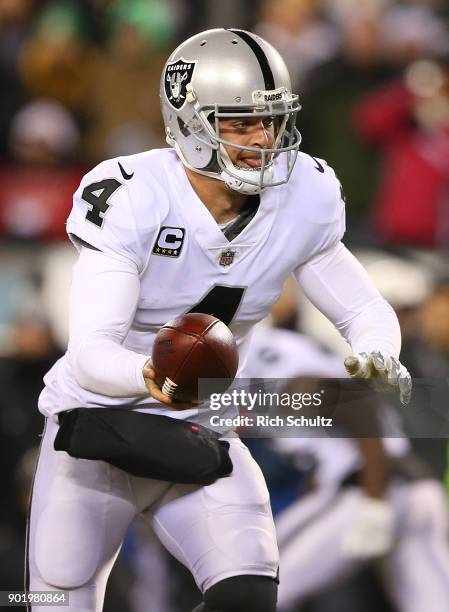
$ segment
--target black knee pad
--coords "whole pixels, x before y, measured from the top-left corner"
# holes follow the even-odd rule
[[[275,612],[277,599],[277,583],[275,579],[266,576],[248,575],[241,575],[228,578],[221,581],[212,586],[204,595],[204,603],[196,610],[203,612]]]

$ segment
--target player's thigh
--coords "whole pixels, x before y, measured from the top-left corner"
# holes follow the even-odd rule
[[[222,478],[211,485],[204,487],[174,485],[161,501],[151,516],[156,533],[169,551],[180,561],[190,569],[200,589],[204,591],[223,578],[243,574],[277,576],[278,556],[274,525],[271,512],[268,491],[261,471],[244,444],[237,438],[231,438],[230,452],[234,467],[233,473],[228,477]]]
[[[280,551],[284,546],[288,547],[291,542],[305,529],[307,525],[315,522],[317,518],[326,513],[335,503],[339,492],[328,487],[323,489],[318,489],[312,493],[306,494],[290,504],[276,516],[275,522],[278,544]]]
[[[128,527],[137,511],[129,489],[128,475],[104,462],[74,459],[66,453],[54,450],[53,443],[58,426],[48,419],[42,444],[32,492],[28,536],[28,549],[30,584],[35,580],[60,588],[77,588],[94,580],[96,576],[117,552]]]
[[[329,498],[328,492],[319,490],[298,501],[278,517],[276,522],[283,531],[283,537],[280,543],[280,581],[278,595],[278,602],[281,610],[288,608],[305,597],[348,575],[358,567],[359,562],[344,555],[343,548],[343,539],[356,517],[361,492],[354,488],[332,491],[333,496]]]
[[[407,484],[397,485],[390,488],[390,499],[395,510],[396,522],[396,543],[390,554],[383,564],[382,576],[400,612],[425,612],[430,609],[434,612],[441,612],[449,610],[449,556],[448,533],[448,504],[442,484],[434,480],[423,480]]]

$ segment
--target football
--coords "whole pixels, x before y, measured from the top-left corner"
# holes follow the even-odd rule
[[[153,367],[156,373],[156,381],[164,393],[176,400],[184,402],[196,402],[205,401],[212,393],[221,393],[227,389],[234,379],[237,371],[239,358],[236,342],[230,329],[220,320],[208,314],[196,313],[189,313],[171,320],[160,329],[155,339],[151,357]],[[212,379],[208,383],[199,385],[199,380]]]

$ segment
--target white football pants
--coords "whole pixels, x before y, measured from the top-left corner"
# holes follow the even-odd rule
[[[246,447],[238,438],[230,438],[230,452],[234,467],[232,475],[205,487],[182,485],[131,476],[105,462],[75,459],[64,452],[54,450],[53,443],[58,426],[47,418],[32,494],[27,544],[29,575],[29,590],[69,590],[70,607],[58,609],[80,612],[101,612],[107,579],[127,530],[136,515],[141,514],[170,553],[190,569],[198,586],[203,592],[221,580],[234,575],[250,574],[277,577],[278,554],[268,492],[262,473]],[[55,607],[40,606],[32,609],[38,612],[55,612]]]
[[[395,543],[391,552],[385,557],[377,562],[386,591],[390,594],[399,612],[447,612],[449,608],[449,580],[448,509],[443,487],[438,481],[424,480],[411,483],[392,485],[389,492],[389,497],[395,511]],[[343,538],[357,516],[357,505],[361,495],[360,489],[352,487],[337,490],[319,490],[294,503],[278,516],[276,522],[280,555],[280,582],[278,594],[279,611],[285,612],[296,609],[301,600],[344,578],[359,567],[362,562],[349,559],[343,554]]]

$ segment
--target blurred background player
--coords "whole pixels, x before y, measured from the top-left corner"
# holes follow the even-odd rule
[[[442,483],[432,474],[432,470],[414,453],[401,427],[399,414],[388,404],[377,414],[384,438],[351,438],[351,428],[342,429],[343,439],[327,431],[306,430],[286,431],[270,442],[248,439],[268,473],[285,469],[286,458],[299,470],[296,480],[290,475],[290,490],[298,490],[298,498],[273,499],[274,508],[280,509],[275,519],[280,551],[279,610],[290,612],[298,609],[317,610],[329,600],[333,609],[377,609],[382,602],[369,575],[359,574],[369,563],[376,569],[386,595],[396,611],[409,612],[425,610],[429,603],[437,610],[445,610],[449,604],[449,513]],[[310,389],[311,380],[325,378],[343,378],[346,374],[339,358],[323,349],[313,340],[289,329],[299,324],[298,299],[291,282],[287,282],[281,297],[272,309],[271,322],[274,326],[260,325],[254,330],[247,376],[275,381],[290,394]],[[374,261],[367,267],[372,276],[396,306],[407,343],[414,304],[425,294],[426,280],[419,271],[393,258],[381,267],[401,270],[402,287],[381,278]],[[363,595],[363,590],[356,596],[335,585],[345,585],[354,574],[370,595]],[[274,471],[272,449],[278,454],[278,466]],[[282,494],[270,478],[273,496]]]
[[[344,438],[338,438],[324,430],[320,433],[315,430],[288,432],[272,441],[274,450],[290,460],[302,475],[308,464],[306,483],[300,479],[302,494],[275,517],[280,552],[280,580],[278,606],[280,611],[293,612],[308,600],[360,571],[367,563],[375,563],[386,593],[400,612],[425,611],[428,607],[443,612],[449,605],[449,521],[448,506],[442,483],[433,477],[428,467],[414,455],[392,408],[386,407],[383,450],[379,453],[378,440],[371,438],[352,439],[350,429]],[[285,380],[285,388],[290,394],[304,390],[303,380],[314,378],[341,378],[346,376],[339,360],[323,350],[308,338],[287,330],[259,326],[254,333],[250,363],[253,376]],[[371,603],[360,601],[365,609]],[[346,602],[345,610],[351,610],[350,603]]]
[[[424,611],[431,605],[433,610],[446,610],[449,603],[449,551],[448,540],[449,528],[447,500],[441,482],[431,478],[430,471],[417,467],[401,438],[385,439],[385,447],[391,466],[387,490],[383,498],[372,498],[357,478],[360,470],[370,469],[379,470],[379,464],[369,465],[370,453],[361,454],[355,441],[349,439],[309,438],[305,440],[281,439],[276,446],[278,450],[301,462],[302,452],[316,460],[316,472],[311,482],[311,491],[278,515],[276,522],[280,552],[280,582],[278,602],[279,610],[295,611],[301,602],[356,573],[368,562],[374,562],[387,595],[394,604],[394,609],[403,612]],[[365,447],[367,441],[363,438],[361,448]]]

